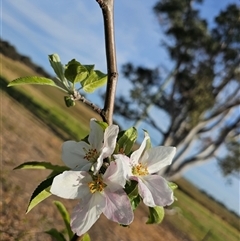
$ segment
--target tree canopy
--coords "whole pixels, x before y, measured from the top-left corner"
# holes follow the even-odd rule
[[[158,145],[176,146],[178,151],[172,165],[164,170],[164,174],[173,179],[194,164],[204,162],[213,158],[217,159],[223,174],[228,175],[235,173],[240,170],[239,154],[236,150],[240,143],[239,138],[240,115],[239,106],[240,100],[239,96],[240,82],[240,9],[234,4],[230,4],[215,17],[213,26],[208,24],[207,20],[200,17],[201,1],[197,0],[160,0],[154,7],[154,12],[164,34],[161,47],[166,49],[171,59],[171,64],[167,67],[159,55],[160,66],[149,68],[141,66],[135,66],[131,63],[125,64],[122,69],[124,77],[128,79],[131,84],[130,93],[118,95],[115,106],[115,113],[122,116],[136,124],[143,123],[151,126],[155,131]],[[167,127],[161,124],[159,113],[167,115],[169,119],[169,123]]]

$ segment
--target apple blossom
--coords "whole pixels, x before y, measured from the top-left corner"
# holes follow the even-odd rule
[[[123,174],[123,165],[120,165],[120,160],[112,161],[104,174],[92,175],[85,171],[66,171],[54,178],[50,191],[52,193],[60,197],[70,199],[80,199],[80,203],[75,208],[71,217],[71,229],[79,236],[87,232],[98,219],[102,213],[109,219],[115,222],[125,225],[129,225],[133,220],[133,213],[129,199],[127,195],[123,189],[125,185],[126,181]]]
[[[176,147],[168,147],[160,146],[152,148],[148,148],[148,143],[150,139],[147,132],[143,141],[139,149],[135,151],[131,154],[130,158],[124,155],[120,154],[114,155],[115,159],[122,161],[126,167],[127,171],[126,178],[137,181],[138,183],[138,190],[139,194],[142,198],[145,205],[152,207],[159,206],[164,206],[172,204],[174,200],[173,193],[166,180],[161,176],[156,174],[159,170],[168,165],[170,165],[174,156],[176,151]]]
[[[95,174],[98,172],[102,165],[103,159],[109,157],[113,152],[115,148],[117,135],[118,135],[119,127],[116,125],[111,125],[106,128],[104,132],[103,128],[96,122],[96,120],[92,118],[90,121],[90,133],[88,139],[89,144],[84,141],[77,142],[73,141],[67,141],[63,143],[62,150],[62,159],[65,164],[69,167],[74,170],[80,170],[87,171],[92,168]]]

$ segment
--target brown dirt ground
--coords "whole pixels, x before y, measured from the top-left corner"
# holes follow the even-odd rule
[[[25,212],[31,194],[38,184],[41,181],[47,176],[48,172],[44,170],[13,170],[13,168],[22,163],[28,161],[46,161],[61,164],[60,159],[62,140],[55,136],[47,126],[39,120],[21,105],[4,93],[1,93],[1,172],[0,177],[1,183],[0,206],[1,210],[0,229],[0,241],[29,241],[33,240],[40,241],[51,241],[51,237],[43,232],[54,227],[59,229],[63,229],[63,223],[52,201],[60,199],[52,196],[43,202],[26,215]],[[102,215],[96,223],[91,229],[89,233],[93,241],[190,241],[175,229],[168,223],[164,222],[160,225],[146,225],[147,213],[146,209],[143,207],[137,210],[135,214],[135,219],[129,228],[124,228],[115,223],[109,221]],[[71,212],[76,202],[61,199],[69,211]]]

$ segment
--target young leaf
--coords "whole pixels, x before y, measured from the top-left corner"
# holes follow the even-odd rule
[[[133,180],[130,183],[130,185],[128,181],[125,187],[125,189],[124,189],[128,196],[130,200],[136,198],[138,195],[138,184],[137,186],[138,182]]]
[[[138,196],[130,201],[131,203],[131,204],[133,211],[137,208],[141,201],[141,199],[139,195]]]
[[[128,129],[128,130],[120,132],[118,137],[118,141],[117,142],[119,146],[119,151],[124,154],[127,155],[130,153],[133,146],[137,138],[137,131],[135,127],[132,127]]]
[[[88,93],[92,93],[93,92],[98,88],[102,86],[106,83],[107,79],[107,75],[105,75],[99,71],[91,71],[88,77],[83,81],[81,83],[82,86],[84,91]]]
[[[149,207],[149,218],[147,222],[145,223],[148,224],[158,224],[162,222],[164,217],[164,208],[160,206],[156,206],[154,207]]]
[[[62,233],[57,230],[54,228],[51,229],[47,231],[44,232],[55,238],[56,240],[61,241],[67,241]]]
[[[8,84],[8,87],[13,86],[27,84],[31,84],[44,85],[48,85],[56,87],[58,87],[53,80],[47,78],[35,76],[30,76],[26,77],[21,77],[16,79],[12,81]]]
[[[74,59],[73,58],[66,66],[66,68],[64,74],[66,78],[67,79],[73,83],[75,83],[83,81],[87,77],[89,73],[87,68],[86,68],[77,61]]]
[[[49,190],[50,187],[52,183],[55,176],[59,174],[60,173],[55,173],[55,175],[52,175],[48,178],[39,184],[37,188],[34,191],[30,199],[26,212],[27,213],[32,210],[35,206],[47,198],[51,195],[52,195]]]
[[[173,191],[178,188],[177,184],[176,184],[172,182],[168,182],[168,185]]]
[[[69,96],[64,96],[64,100],[67,107],[70,107],[75,106],[75,100],[74,100]]]
[[[91,241],[91,239],[88,233],[85,233],[81,239],[81,241]]]
[[[48,162],[25,162],[27,163],[23,163],[18,166],[14,168],[14,170],[19,169],[47,169],[57,171],[59,173],[60,173],[66,170],[69,170],[69,168],[65,166],[54,165]]]
[[[62,203],[58,201],[54,201],[54,203],[61,215],[65,224],[68,234],[69,238],[70,241],[73,236],[74,235],[71,229],[70,224],[70,217],[68,212],[65,207]]]
[[[64,72],[64,68],[62,64],[59,56],[57,55],[59,54],[51,54],[53,55],[49,55],[49,61],[54,71],[58,77],[62,82],[65,82]]]

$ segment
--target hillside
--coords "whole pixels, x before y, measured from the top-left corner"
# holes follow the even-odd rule
[[[2,163],[1,184],[4,198],[1,202],[2,217],[0,224],[0,232],[2,240],[51,240],[43,231],[52,227],[63,227],[60,219],[52,203],[52,197],[41,204],[27,215],[23,214],[31,193],[39,182],[46,176],[47,172],[31,171],[12,171],[13,168],[23,162],[33,160],[41,161],[43,160],[61,164],[60,151],[62,142],[67,139],[79,139],[85,136],[88,130],[89,118],[98,116],[80,102],[73,108],[65,107],[62,93],[55,88],[34,86],[27,85],[21,88],[6,88],[7,82],[21,76],[32,75],[44,75],[48,73],[35,71],[41,69],[34,65],[27,57],[23,58],[14,51],[9,44],[4,43],[10,51],[5,50],[1,41],[1,99],[2,107],[1,111],[2,127],[1,137],[3,141],[1,145],[2,153]],[[213,241],[238,240],[239,232],[236,228],[238,223],[237,217],[231,215],[226,209],[216,208],[214,202],[210,203],[204,194],[198,193],[197,189],[182,180],[180,186],[187,187],[188,195],[179,190],[175,193],[179,201],[175,203],[174,209],[167,212],[175,215],[167,215],[162,225],[144,225],[147,217],[147,212],[145,208],[140,209],[136,212],[134,222],[130,228],[123,228],[107,220],[102,216],[90,232],[93,239],[101,241],[110,240],[152,241],[159,240],[172,241],[191,240],[195,241],[204,240]],[[74,202],[65,202],[70,212]],[[21,59],[28,59],[27,66]],[[8,54],[7,58],[3,53]]]

